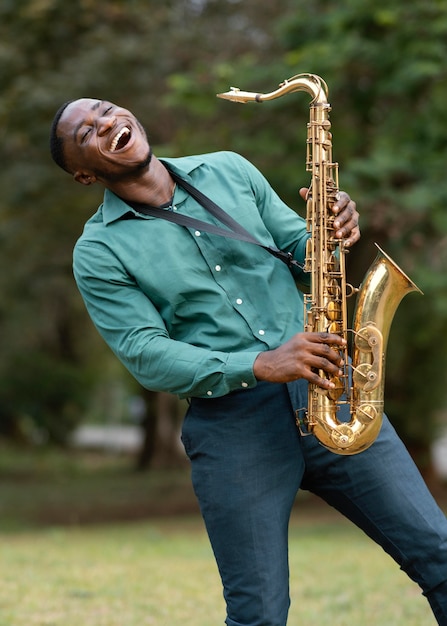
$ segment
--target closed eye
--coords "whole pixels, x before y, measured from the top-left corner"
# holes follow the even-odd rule
[[[81,141],[84,142],[91,131],[93,129],[89,128],[83,133],[81,137]]]

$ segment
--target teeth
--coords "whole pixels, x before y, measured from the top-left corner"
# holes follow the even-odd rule
[[[117,134],[114,138],[111,145],[110,150],[111,152],[115,151],[119,141],[124,134],[126,134],[130,133],[130,132],[129,128],[125,127],[124,126]]]

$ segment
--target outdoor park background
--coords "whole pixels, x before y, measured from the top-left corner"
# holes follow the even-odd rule
[[[83,224],[101,201],[101,190],[77,185],[51,162],[48,150],[49,128],[56,109],[66,100],[84,96],[112,100],[134,111],[146,127],[156,155],[173,156],[225,149],[240,152],[261,169],[281,196],[300,213],[304,209],[297,190],[308,182],[305,166],[305,142],[309,100],[307,94],[294,94],[259,106],[228,103],[214,96],[232,86],[251,91],[271,92],[283,80],[303,71],[319,74],[327,82],[333,111],[334,158],[340,163],[340,184],[359,203],[363,240],[349,256],[350,282],[359,284],[380,243],[425,293],[408,295],[399,307],[391,331],[387,357],[386,410],[416,460],[437,499],[444,507],[446,474],[433,460],[447,426],[447,237],[446,114],[447,4],[442,0],[379,0],[328,2],[236,0],[3,0],[0,6],[0,288],[0,529],[9,540],[1,564],[0,626],[30,624],[180,624],[222,623],[219,584],[189,485],[188,468],[177,438],[184,406],[171,397],[144,391],[132,380],[99,339],[86,314],[71,275],[71,252]],[[327,624],[432,624],[424,602],[405,579],[379,584],[390,568],[388,560],[375,576],[375,553],[332,512],[305,497],[297,503],[298,521],[293,522],[292,560],[323,561],[326,581],[322,587],[319,570],[293,588],[294,599],[305,596],[311,612],[327,610]],[[90,445],[88,451],[72,444],[85,427],[99,427],[107,434],[112,426],[141,430],[141,443],[130,452]],[[197,576],[218,606],[184,587],[192,561],[204,554],[208,565]],[[161,581],[143,585],[153,548],[160,545]],[[129,568],[121,579],[130,583],[121,597],[108,577],[119,570],[118,563]],[[380,614],[381,593],[403,601],[385,606],[394,613]],[[347,548],[359,541],[358,562],[347,564]],[[87,580],[93,546],[97,575]],[[365,585],[361,602],[353,599],[360,580]],[[194,620],[194,610],[201,605],[204,618]],[[337,574],[328,573],[328,563],[337,563]],[[338,588],[346,571],[352,579]]]

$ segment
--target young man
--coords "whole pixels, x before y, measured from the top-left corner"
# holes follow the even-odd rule
[[[224,585],[228,626],[285,626],[289,607],[287,530],[291,509],[299,487],[316,493],[354,522],[387,551],[423,590],[440,625],[447,626],[447,522],[385,416],[380,435],[371,447],[359,455],[345,456],[330,453],[313,437],[302,437],[295,423],[295,411],[306,406],[308,381],[328,390],[330,383],[315,372],[319,369],[336,376],[343,364],[336,348],[345,342],[336,334],[303,332],[303,301],[293,279],[305,280],[298,266],[290,268],[260,246],[208,233],[206,228],[188,228],[135,210],[141,203],[211,223],[219,223],[175,179],[187,180],[217,203],[265,246],[289,251],[297,261],[303,262],[307,236],[304,221],[281,201],[258,170],[240,156],[229,152],[162,160],[154,156],[143,128],[132,113],[108,102],[85,98],[63,105],[55,116],[51,133],[52,158],[81,184],[101,183],[105,188],[104,202],[88,223],[74,250],[74,275],[92,320],[114,352],[141,384],[152,390],[169,391],[191,400],[181,435],[192,466],[192,479]],[[356,206],[343,192],[333,210],[335,235],[353,245],[360,237]]]

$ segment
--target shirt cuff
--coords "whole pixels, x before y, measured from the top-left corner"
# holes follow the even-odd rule
[[[260,352],[240,352],[229,354],[226,366],[226,377],[229,386],[232,391],[235,391],[239,389],[255,387],[258,382],[253,372],[254,363]]]

